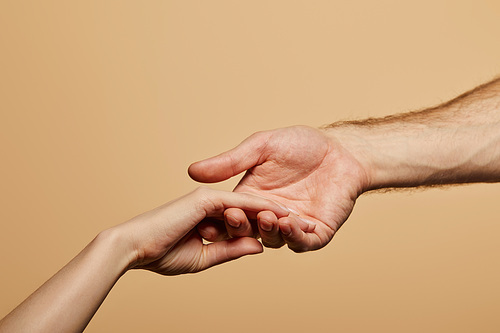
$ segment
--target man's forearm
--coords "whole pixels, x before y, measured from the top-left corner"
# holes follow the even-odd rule
[[[368,190],[395,187],[408,187],[479,182],[500,182],[500,78],[460,96],[453,100],[437,107],[421,111],[362,121],[342,122],[331,124],[324,129],[326,134],[352,154],[363,166],[369,178]]]

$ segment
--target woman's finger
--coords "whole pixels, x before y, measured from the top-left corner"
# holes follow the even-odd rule
[[[240,238],[235,238],[224,241],[209,244],[203,246],[203,253],[201,257],[202,259],[197,270],[198,271],[239,258],[246,255],[258,254],[263,252],[262,244],[256,239],[248,237],[242,237]]]
[[[207,218],[199,223],[197,226],[198,233],[200,234],[202,238],[210,242],[215,242],[225,240],[230,238],[224,224],[221,220]]]
[[[265,210],[273,211],[278,218],[288,216],[290,212],[287,208],[269,199],[252,194],[246,193],[228,192],[215,190],[205,187],[201,187],[194,192],[204,204],[203,207],[207,216],[222,214],[222,212],[229,208],[238,208],[246,212],[259,212]]]
[[[251,224],[244,211],[238,208],[227,208],[224,213],[224,220],[228,235],[232,238],[239,237],[254,237],[254,231]]]
[[[281,235],[278,223],[278,219],[274,213],[269,211],[261,211],[257,216],[257,223],[262,242],[265,247],[276,248],[282,247],[285,243]]]

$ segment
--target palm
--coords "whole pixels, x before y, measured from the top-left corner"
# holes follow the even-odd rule
[[[301,218],[316,222],[316,227],[306,246],[300,248],[309,250],[317,249],[327,244],[352,211],[356,198],[362,193],[367,177],[359,164],[344,148],[327,137],[322,132],[312,128],[299,126],[254,134],[234,149],[211,159],[193,164],[190,168],[190,173],[193,178],[205,182],[213,182],[226,179],[246,170],[248,171],[234,190],[238,192],[249,192],[270,198],[297,212]]]
[[[144,268],[163,275],[176,275],[186,273],[192,273],[197,272],[205,268],[203,260],[204,254],[203,256],[204,248],[201,236],[194,231],[183,237],[180,241],[163,256],[159,259],[150,264]]]
[[[265,162],[249,169],[234,191],[250,192],[261,195],[277,201],[294,210],[302,217],[318,223],[314,232],[318,238],[318,245],[323,246],[331,239],[336,231],[348,217],[361,190],[360,177],[362,173],[355,162],[338,147],[334,146],[331,141],[318,131],[304,127],[295,127],[275,131],[269,136],[266,147],[267,155]]]

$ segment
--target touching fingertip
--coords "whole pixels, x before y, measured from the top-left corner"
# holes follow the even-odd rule
[[[260,228],[264,231],[268,232],[272,231],[273,227],[273,224],[268,221],[264,220],[260,220],[260,224],[259,222]]]
[[[283,235],[287,236],[291,234],[292,232],[291,226],[288,223],[284,224],[279,224],[280,230],[283,234]]]
[[[307,232],[311,232],[315,229],[316,225],[316,223],[309,220],[303,218],[299,216],[296,217],[307,225]]]
[[[241,224],[241,222],[235,218],[230,215],[226,215],[226,220],[229,225],[234,228],[239,228]]]
[[[252,249],[248,251],[248,254],[259,254],[263,252],[264,250],[263,245],[257,240],[253,238],[249,237],[250,238],[244,237],[247,241],[247,248],[251,248]]]

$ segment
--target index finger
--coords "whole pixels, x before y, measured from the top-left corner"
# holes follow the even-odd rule
[[[290,214],[290,210],[283,206],[269,199],[248,193],[219,191],[207,188],[200,188],[198,191],[202,197],[203,206],[207,217],[216,216],[220,216],[227,208],[238,208],[247,212],[258,212],[266,210],[275,213],[278,218],[287,216]]]

